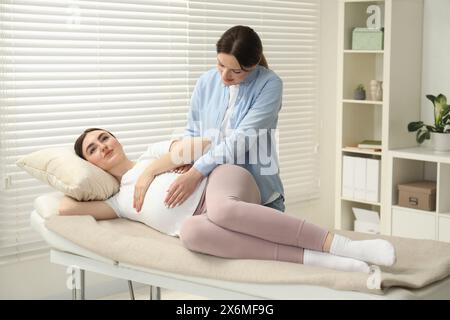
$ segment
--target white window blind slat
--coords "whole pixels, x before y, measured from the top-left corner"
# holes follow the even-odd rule
[[[185,106],[186,99],[180,99],[178,102],[179,105],[175,105],[173,109],[170,106],[164,107],[164,101],[149,101],[151,100],[143,101],[124,102],[108,103],[102,103],[90,104],[84,103],[64,104],[64,109],[68,112],[86,112],[93,109],[104,108],[109,108],[112,112],[117,111],[124,112],[130,110],[138,110],[148,108],[150,104],[152,107],[152,112],[156,114],[164,114],[171,110],[175,110],[175,112],[184,112]],[[9,106],[5,106],[5,109],[8,108],[14,109],[16,114],[43,113],[59,112],[61,108],[61,104],[56,104],[54,105],[26,105],[19,107]]]
[[[45,243],[29,226],[29,216],[36,196],[53,190],[15,166],[15,161],[23,155],[48,147],[72,147],[75,138],[87,127],[102,127],[111,131],[119,138],[131,159],[137,158],[150,143],[170,138],[174,131],[181,133],[185,127],[190,97],[198,77],[216,64],[215,43],[223,32],[233,25],[242,24],[251,26],[261,36],[269,66],[284,80],[283,107],[279,117],[278,133],[280,166],[288,203],[318,197],[317,109],[319,34],[319,0],[246,0],[212,0],[208,1],[174,0],[113,0],[105,1],[2,0],[0,7],[0,264],[12,263],[45,255],[48,251]],[[5,189],[5,177],[12,183]]]

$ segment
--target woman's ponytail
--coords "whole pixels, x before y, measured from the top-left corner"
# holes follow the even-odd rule
[[[269,67],[266,59],[263,53],[261,53],[261,57],[260,60],[258,64],[265,67],[265,68],[269,69]]]

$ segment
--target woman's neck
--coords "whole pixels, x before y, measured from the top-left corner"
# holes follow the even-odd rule
[[[127,158],[125,158],[125,159],[109,170],[107,171],[111,174],[120,182],[123,175],[128,171],[134,167],[135,163]]]

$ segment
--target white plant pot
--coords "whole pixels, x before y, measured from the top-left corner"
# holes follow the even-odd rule
[[[439,152],[443,152],[450,151],[450,133],[441,133],[431,132],[431,144],[434,150]]]

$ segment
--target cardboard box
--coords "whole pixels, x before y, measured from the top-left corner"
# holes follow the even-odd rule
[[[356,28],[354,28],[352,35],[352,50],[383,50],[384,46],[383,47],[384,41],[384,33],[383,29]]]
[[[400,184],[398,185],[399,195],[399,200],[398,204],[399,206],[423,210],[430,211],[434,211],[436,208],[436,181],[417,181],[412,183]]]

